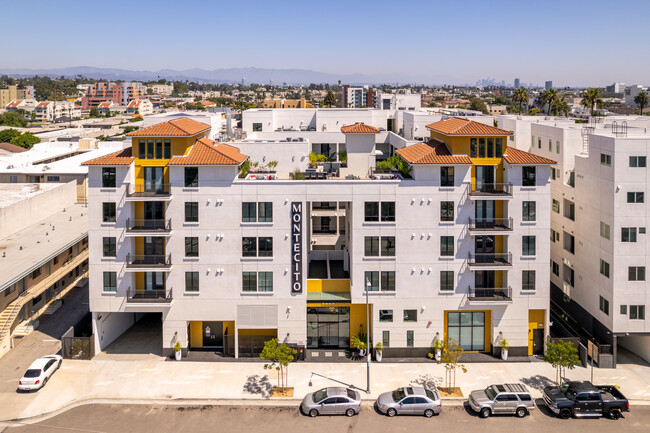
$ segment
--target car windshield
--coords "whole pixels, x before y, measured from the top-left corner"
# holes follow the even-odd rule
[[[346,392],[347,392],[347,396],[352,400],[356,400],[356,396],[357,398],[355,391],[351,390],[352,389],[347,389]]]
[[[485,393],[488,398],[488,399],[492,400],[496,397],[497,393],[496,392],[492,386],[490,386],[485,389]]]
[[[570,387],[570,383],[566,383],[560,386],[560,390],[565,397],[570,400],[576,395],[576,392],[572,389]]]
[[[392,397],[395,402],[398,402],[403,399],[406,395],[404,388],[399,388],[392,392]]]
[[[425,389],[425,393],[429,399],[434,400],[438,399],[437,398],[433,391],[429,390],[430,389]]]
[[[319,402],[323,400],[328,397],[326,388],[324,388],[318,391],[317,391],[313,394],[313,398],[314,402]]]
[[[41,373],[41,370],[37,369],[29,369],[25,372],[24,377],[28,378],[39,377]]]

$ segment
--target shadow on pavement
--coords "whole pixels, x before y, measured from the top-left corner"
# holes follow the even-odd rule
[[[255,375],[251,375],[247,377],[247,378],[245,383],[243,387],[244,392],[252,394],[257,394],[266,399],[270,398],[270,393],[272,386],[269,379],[267,375],[263,376]]]
[[[471,416],[475,418],[479,418],[479,414],[472,409],[467,401],[466,401],[463,403],[463,407],[466,413]]]
[[[435,389],[443,385],[443,378],[439,376],[433,376],[429,374],[425,374],[411,381],[411,384],[418,385],[422,386],[429,389]]]
[[[519,381],[525,385],[531,388],[541,391],[547,386],[553,386],[557,384],[547,377],[542,375],[536,375],[530,377],[524,378],[520,378]]]

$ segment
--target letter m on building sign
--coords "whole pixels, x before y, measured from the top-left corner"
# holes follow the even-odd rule
[[[303,255],[302,230],[303,206],[302,202],[292,202],[291,205],[291,293],[297,294],[301,294],[303,290],[302,284],[303,278]]]

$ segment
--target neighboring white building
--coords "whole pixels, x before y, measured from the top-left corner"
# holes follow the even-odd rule
[[[17,111],[21,109],[27,111],[34,111],[34,110],[38,102],[34,99],[26,99],[24,100],[13,100],[5,106],[5,110],[9,112],[13,111]]]
[[[376,98],[375,108],[382,110],[405,110],[412,111],[421,109],[421,94],[415,94],[402,92],[394,93],[384,93],[378,90]]]
[[[637,104],[633,100],[639,93],[643,92],[647,92],[648,88],[640,85],[629,85],[625,87],[624,93],[626,105],[630,105],[632,106]]]
[[[154,94],[162,95],[166,95],[167,96],[172,94],[174,89],[174,87],[172,83],[171,85],[165,84],[154,84],[152,85],[148,85],[147,87],[148,91],[150,88]]]
[[[143,116],[148,115],[153,113],[153,105],[150,100],[144,99],[140,99],[138,100],[134,100],[129,103],[127,107],[126,112],[130,114],[139,114]]]

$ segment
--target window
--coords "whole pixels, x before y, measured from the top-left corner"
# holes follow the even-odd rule
[[[186,202],[185,205],[185,222],[197,222],[199,221],[198,208],[198,202]]]
[[[382,331],[382,341],[383,345],[385,348],[390,347],[390,331]]]
[[[384,222],[395,222],[395,202],[381,202],[381,221]]]
[[[485,312],[447,312],[447,336],[460,344],[464,351],[483,351],[485,348]]]
[[[106,292],[116,292],[117,290],[117,273],[115,272],[103,272],[103,291]]]
[[[199,246],[198,237],[185,237],[185,256],[188,257],[199,257]]]
[[[629,167],[634,167],[632,168],[641,167],[646,167],[646,157],[644,156],[630,156],[629,159]]]
[[[253,132],[261,132],[262,130],[262,124],[261,122],[259,123],[256,122],[252,124]]]
[[[262,202],[258,203],[254,202],[242,202],[242,222],[272,222],[273,218],[272,202]]]
[[[165,139],[164,142],[164,159],[170,159],[171,157],[171,140],[169,139]]]
[[[365,286],[367,291],[379,291],[379,272],[375,271],[366,271],[365,274]]]
[[[441,167],[441,186],[445,187],[454,186],[454,167]]]
[[[257,292],[257,272],[242,272],[243,277],[242,292]]]
[[[392,309],[390,310],[379,310],[379,321],[382,322],[393,322],[393,311]]]
[[[148,139],[147,142],[147,159],[154,159],[154,140],[152,139]]]
[[[199,183],[198,175],[198,171],[199,171],[198,167],[184,167],[184,187],[198,187],[198,181]]]
[[[116,222],[116,203],[112,202],[106,202],[102,204],[103,214],[102,222]]]
[[[494,156],[494,142],[493,138],[488,138],[487,141],[487,157],[489,158],[493,158]]]
[[[370,257],[379,256],[379,237],[375,236],[367,236],[364,243],[365,245],[365,250],[364,255]]]
[[[555,168],[551,167],[550,172],[551,180],[556,180],[558,176],[557,176]]]
[[[242,257],[257,257],[257,238],[253,237],[242,237]]]
[[[163,159],[163,153],[162,149],[163,145],[162,143],[162,139],[156,139],[155,142],[155,154],[156,159]]]
[[[273,253],[273,237],[259,237],[258,239],[259,257],[272,257]]]
[[[116,171],[115,167],[102,167],[102,188],[116,188]]]
[[[611,155],[601,153],[600,158],[601,156],[601,165],[607,166],[611,166]]]
[[[475,138],[471,138],[470,141],[470,157],[472,158],[476,158],[477,156],[477,139]]]
[[[535,290],[535,270],[523,270],[522,273],[522,290]]]
[[[145,159],[146,157],[146,148],[145,141],[144,139],[140,139],[138,143],[138,158],[141,159]]]
[[[440,239],[440,255],[443,256],[454,256],[454,237],[452,236],[441,236]]]
[[[536,167],[532,166],[523,166],[522,169],[522,186],[535,186],[536,182]]]
[[[575,221],[575,204],[572,202],[566,199],[564,199],[564,217],[570,219],[570,220]]]
[[[622,228],[622,242],[636,242],[637,240],[637,229],[635,228]]]
[[[258,292],[273,292],[273,272],[258,272]]]
[[[114,237],[103,237],[103,256],[106,257],[116,257],[116,238]]]
[[[364,207],[365,218],[365,222],[379,222],[379,202],[365,202]]]
[[[18,183],[18,176],[14,175],[10,175],[10,183]]]
[[[199,273],[197,272],[185,272],[185,291],[188,292],[199,292]]]
[[[575,171],[570,171],[569,173],[568,186],[575,188]]]
[[[628,267],[628,281],[645,281],[645,266],[634,266],[632,267]]]
[[[605,297],[600,296],[600,300],[599,307],[601,311],[607,315],[609,315],[609,301],[604,298]]]
[[[560,154],[560,141],[556,141],[556,153],[559,154]]]
[[[629,318],[632,320],[645,320],[645,306],[643,305],[630,305],[629,308]]]
[[[549,152],[552,152],[552,140],[550,139],[549,138],[548,147]]]
[[[453,291],[454,289],[454,272],[452,271],[440,271],[440,290],[443,291]]]
[[[381,256],[386,256],[395,257],[395,236],[381,236]]]
[[[610,226],[607,224],[601,221],[600,224],[600,236],[604,238],[609,240],[610,238]]]
[[[33,279],[34,279],[38,278],[41,274],[41,267],[39,267],[32,272],[31,277]]]
[[[527,256],[534,256],[536,253],[536,240],[535,236],[523,236],[522,239],[522,255]]]
[[[610,264],[601,259],[600,260],[600,273],[608,278],[610,277]]]
[[[559,264],[553,261],[552,262],[552,270],[553,274],[559,277]]]
[[[495,153],[495,157],[499,158],[502,157],[503,153],[503,148],[502,139],[500,138],[496,138],[495,140],[496,146]]]
[[[485,158],[486,156],[486,142],[485,138],[479,138],[479,152],[478,156],[481,158]]]
[[[534,201],[524,201],[522,204],[523,209],[522,213],[524,213],[522,217],[523,221],[536,221],[536,202]]]
[[[573,287],[574,285],[574,270],[565,264],[563,264],[563,273],[564,281],[568,284]]]
[[[541,149],[541,143],[542,141],[540,136],[538,139],[538,149]]]
[[[413,309],[414,310],[403,310],[403,321],[406,322],[417,322],[417,310]]]
[[[407,344],[406,342],[407,347],[414,347],[414,331],[412,330],[407,330],[406,338],[407,342]]]
[[[384,291],[395,291],[395,272],[393,271],[382,271],[381,274],[381,290]]]
[[[575,254],[575,237],[570,234],[566,232],[563,232],[563,237],[564,241],[563,246],[565,250],[573,254]]]
[[[627,305],[620,305],[620,313],[621,315],[625,315],[629,314],[627,312]]]
[[[273,211],[272,202],[259,202],[258,205],[258,222],[273,222]]]
[[[443,201],[439,203],[441,204],[440,212],[440,217],[441,221],[450,222],[450,221],[454,221],[454,202],[452,201]]]
[[[59,260],[58,256],[57,256],[53,258],[53,265],[57,265],[59,261]]]
[[[552,210],[557,213],[561,212],[560,211],[560,202],[557,200],[553,199],[552,202]]]
[[[551,242],[556,242],[558,239],[559,241],[559,233],[554,230],[555,229],[550,229],[550,236]]]
[[[381,237],[381,250],[379,249],[380,245],[380,238],[376,236],[367,236],[364,241],[365,247],[365,256],[371,257],[382,256],[395,256],[395,236],[385,236]]]
[[[257,207],[255,202],[242,202],[242,222],[257,222],[256,209]]]
[[[642,192],[628,192],[627,195],[627,203],[644,203],[644,193]]]
[[[242,237],[242,257],[273,257],[273,237]]]

